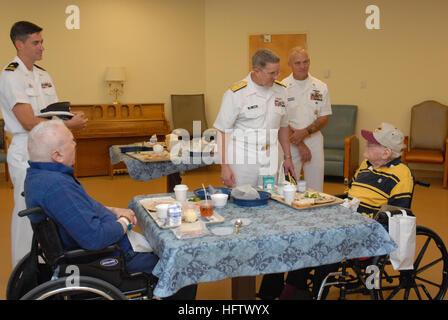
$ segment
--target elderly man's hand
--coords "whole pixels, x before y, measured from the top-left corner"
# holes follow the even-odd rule
[[[137,220],[133,211],[129,209],[120,208],[110,207],[106,207],[110,210],[116,215],[117,219],[121,217],[125,217],[132,225],[134,227],[136,226],[137,222]]]

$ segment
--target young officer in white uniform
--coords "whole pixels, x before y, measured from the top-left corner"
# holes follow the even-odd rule
[[[288,135],[288,126],[286,110],[286,93],[285,86],[276,80],[279,72],[279,59],[271,50],[261,49],[256,52],[252,59],[253,71],[243,80],[235,84],[224,94],[220,110],[214,125],[219,133],[222,167],[221,176],[223,183],[229,187],[238,186],[249,184],[253,186],[261,185],[260,176],[267,175],[276,175],[278,168],[278,144],[279,140],[286,158],[284,164],[286,173],[290,171],[295,176],[290,154]]]
[[[11,229],[12,262],[13,266],[25,255],[29,252],[31,246],[32,232],[29,219],[19,218],[17,213],[26,208],[25,199],[21,194],[24,189],[24,182],[28,165],[28,158],[27,145],[28,131],[38,123],[46,120],[35,116],[44,108],[50,104],[58,101],[53,81],[47,72],[33,63],[41,59],[43,50],[41,32],[42,28],[28,22],[21,21],[14,24],[11,30],[11,39],[17,50],[17,55],[12,62],[5,67],[0,75],[0,104],[5,123],[5,130],[13,134],[12,142],[8,149],[7,159],[9,167],[11,179],[14,186],[14,206]],[[67,127],[80,129],[85,127],[87,120],[83,113],[78,113],[70,120],[65,121]]]
[[[328,89],[326,84],[310,75],[308,71],[310,63],[310,59],[305,49],[297,47],[291,50],[289,56],[288,64],[292,70],[292,73],[282,81],[287,87],[288,96],[287,108],[288,112],[289,124],[293,133],[291,139],[291,151],[295,169],[298,175],[303,165],[304,176],[308,187],[318,191],[323,191],[324,171],[324,160],[323,137],[320,131],[328,122],[329,116],[332,113]]]

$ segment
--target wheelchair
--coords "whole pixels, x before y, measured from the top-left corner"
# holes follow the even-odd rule
[[[394,299],[405,300],[411,299],[426,300],[443,300],[448,287],[448,255],[447,250],[441,238],[432,230],[426,227],[416,225],[416,251],[413,270],[394,270],[388,255],[384,256],[345,260],[339,263],[337,271],[329,272],[322,282],[318,291],[317,300],[329,298],[330,289],[335,288],[334,294],[341,300],[348,299],[348,295],[357,295],[358,300],[361,294],[375,300],[390,300]],[[388,216],[383,212],[378,212],[375,216],[376,220],[384,226],[387,226]],[[309,275],[307,281],[308,289],[312,290],[314,283],[314,275]],[[415,184],[430,187],[427,183],[415,180]],[[392,215],[401,214],[401,210],[390,211]],[[411,210],[406,209],[408,215],[413,215]]]
[[[6,296],[7,300],[130,300],[147,300],[153,298],[152,292],[158,279],[152,275],[141,273],[129,274],[125,268],[124,252],[117,245],[113,245],[101,250],[64,250],[62,244],[57,227],[54,221],[50,219],[40,207],[19,211],[19,216],[24,218],[29,215],[38,213],[46,215],[44,219],[37,223],[32,223],[33,237],[31,251],[16,265],[8,282]]]

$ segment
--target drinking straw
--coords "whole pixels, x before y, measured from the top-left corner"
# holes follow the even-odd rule
[[[204,190],[204,194],[207,207],[208,206],[207,195],[206,190],[204,184],[202,184]]]
[[[295,180],[294,179],[291,175],[289,171],[288,173],[290,181],[291,182],[294,184],[296,184]]]

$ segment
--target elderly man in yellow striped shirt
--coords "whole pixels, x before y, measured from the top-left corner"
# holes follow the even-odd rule
[[[408,166],[401,161],[401,151],[404,147],[403,141],[404,139],[402,132],[389,123],[382,123],[381,127],[378,128],[373,131],[362,130],[361,134],[367,142],[366,151],[363,153],[365,158],[356,173],[352,181],[349,185],[348,194],[349,199],[356,198],[360,200],[360,204],[357,211],[372,218],[375,213],[385,204],[406,208],[410,208],[414,185],[414,178]]]
[[[364,153],[365,158],[348,187],[347,193],[348,199],[357,198],[360,202],[357,212],[373,218],[374,214],[384,205],[388,205],[406,208],[410,208],[414,185],[414,178],[408,166],[401,161],[401,151],[405,147],[403,143],[404,137],[402,132],[389,123],[384,123],[373,131],[364,130],[360,131],[366,142],[366,149]],[[306,268],[289,272],[285,283],[283,286],[283,274],[271,274],[265,276],[258,296],[263,299],[273,299],[280,295],[280,299],[311,299],[316,298],[322,281],[329,272],[335,271],[338,267],[338,263],[313,268]],[[314,269],[314,283],[312,292],[308,291],[307,276]]]

